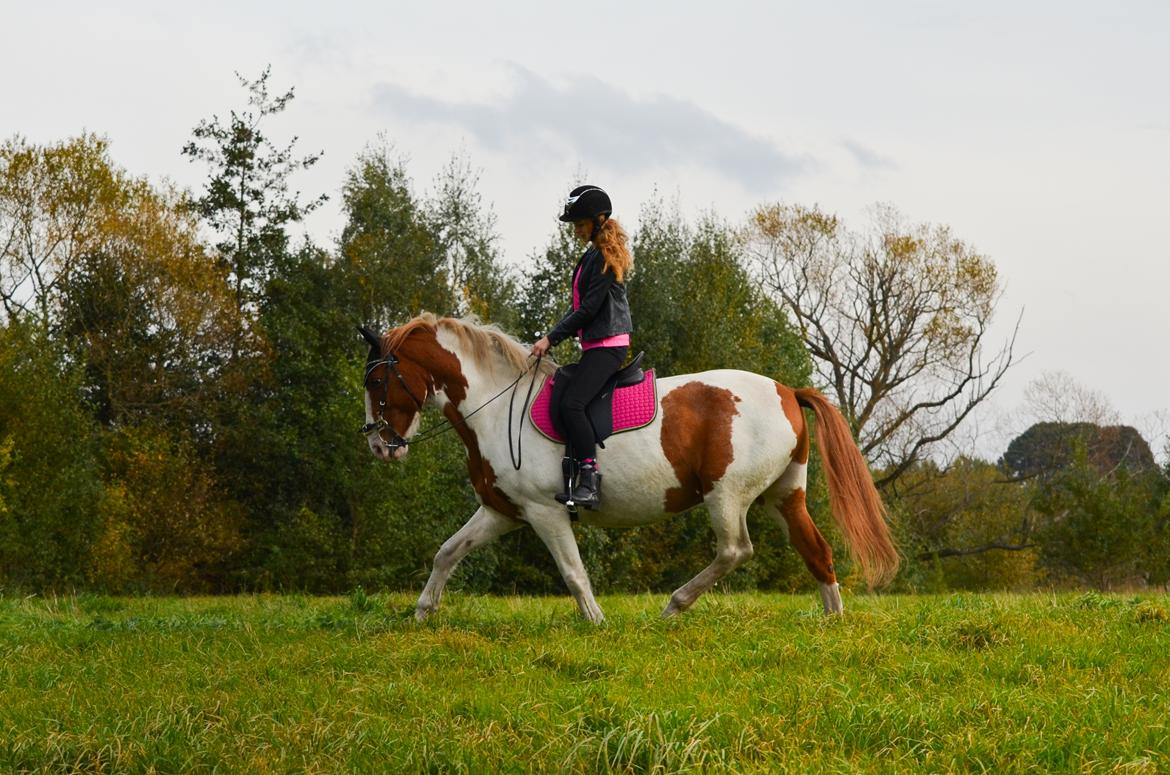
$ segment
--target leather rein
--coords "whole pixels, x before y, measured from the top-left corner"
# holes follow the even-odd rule
[[[527,411],[542,355],[524,369],[513,381],[474,410],[454,423],[447,419],[438,424],[407,439],[402,437],[382,415],[388,400],[390,383],[388,379],[383,381],[383,393],[374,414],[374,421],[363,425],[359,432],[366,437],[375,433],[391,452],[436,437],[460,424],[466,424],[468,419],[511,389],[513,393],[509,403],[509,425],[508,432],[509,448],[514,468],[519,471],[522,461],[522,436],[518,432],[516,447],[520,455],[513,454],[512,431],[512,410],[517,386],[525,374],[532,371],[532,377],[522,411],[522,418]],[[368,362],[363,384],[368,390],[370,375],[377,366],[386,365],[392,372],[407,394],[416,405],[421,415],[424,408],[424,401],[433,395],[433,388],[428,388],[423,400],[419,399],[410,388],[398,368],[399,360],[392,352],[385,357]],[[388,442],[380,435],[388,427],[394,438]]]

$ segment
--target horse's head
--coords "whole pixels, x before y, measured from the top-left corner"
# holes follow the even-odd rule
[[[366,423],[362,430],[374,455],[383,461],[398,460],[406,455],[409,436],[416,430],[424,403],[430,393],[427,378],[423,369],[384,347],[381,339],[363,326],[359,331],[370,347],[365,370],[364,386]]]

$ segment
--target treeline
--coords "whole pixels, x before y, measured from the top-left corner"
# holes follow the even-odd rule
[[[268,121],[293,99],[292,91],[272,94],[267,73],[245,85],[248,107],[198,124],[181,153],[208,173],[201,189],[190,193],[134,176],[113,162],[106,139],[88,134],[42,146],[11,137],[0,148],[0,587],[9,590],[92,589],[113,592],[222,592],[260,590],[418,589],[439,544],[476,508],[458,440],[452,435],[417,448],[401,466],[376,463],[360,435],[363,349],[355,324],[388,327],[426,309],[443,315],[477,315],[531,342],[559,316],[567,296],[567,274],[581,248],[550,218],[549,244],[517,267],[502,256],[491,211],[478,192],[474,167],[457,155],[420,194],[402,161],[383,145],[371,146],[352,162],[339,189],[345,224],[335,245],[296,241],[289,234],[325,198],[296,192],[296,175],[319,158],[267,137]],[[1101,466],[1080,437],[1062,440],[1070,452],[1038,474],[971,460],[941,471],[893,424],[905,454],[883,467],[883,491],[909,563],[899,583],[906,588],[1025,587],[1056,582],[1101,585],[1165,583],[1167,567],[1167,472],[1152,464]],[[823,379],[809,327],[769,285],[753,258],[759,235],[711,214],[692,220],[657,198],[643,205],[633,239],[637,267],[628,287],[637,322],[636,343],[662,375],[725,367],[747,368],[797,386]],[[710,561],[713,541],[702,509],[662,524],[629,532],[578,529],[583,555],[599,590],[672,589]],[[563,587],[545,548],[526,530],[469,556],[455,582],[479,591],[559,592]],[[757,557],[729,583],[743,588],[802,589],[812,581],[778,527],[753,513],[750,522]],[[831,538],[823,488],[814,469],[810,508]],[[892,261],[904,261],[917,243],[886,239]],[[767,234],[785,244],[787,221],[772,220]],[[845,408],[860,436],[870,415]],[[553,354],[571,361],[571,343]]]

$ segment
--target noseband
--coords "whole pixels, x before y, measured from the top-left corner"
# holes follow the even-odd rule
[[[389,393],[389,379],[384,381],[383,395],[378,404],[375,414],[374,422],[363,425],[359,432],[368,437],[372,434],[377,433],[381,441],[386,444],[391,452],[409,445],[409,440],[405,439],[383,418],[382,414],[387,402]],[[415,403],[420,413],[423,409],[423,402],[417,398],[401,374],[398,368],[398,358],[391,352],[384,358],[369,362],[364,380],[364,385],[368,385],[370,375],[377,366],[386,364],[393,373],[407,394]],[[394,438],[387,443],[381,436],[382,431],[387,428],[391,430]]]
[[[389,391],[389,379],[384,382],[383,394],[376,410],[374,422],[368,423],[361,427],[360,432],[367,437],[376,432],[380,441],[385,444],[391,452],[409,446],[412,441],[417,442],[427,440],[459,425],[465,425],[470,418],[509,390],[513,391],[513,401],[516,388],[525,374],[532,370],[532,376],[522,414],[526,413],[535,381],[543,355],[530,364],[507,386],[454,424],[448,419],[439,424],[418,434],[412,439],[405,439],[383,418],[382,413],[387,403]],[[388,366],[410,398],[414,401],[421,414],[425,404],[417,398],[397,368],[400,360],[391,352],[384,358],[368,362],[363,385],[368,385],[370,375],[376,366],[384,364]],[[380,433],[388,427],[393,435],[393,440],[387,443]],[[509,405],[509,444],[511,452],[511,413],[512,401]],[[518,471],[521,465],[514,455],[513,464]],[[432,390],[428,389],[426,397],[430,397]]]

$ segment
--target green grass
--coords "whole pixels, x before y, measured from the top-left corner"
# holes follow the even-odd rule
[[[79,597],[0,599],[0,772],[48,771],[169,772],[540,772],[643,772],[1170,771],[1170,598],[1089,594],[847,597],[844,618],[823,619],[813,595],[710,594],[677,620],[658,619],[666,595],[602,597],[610,623],[598,629],[579,621],[568,598],[492,598],[448,594],[444,608],[423,626],[412,622],[413,596],[355,594],[346,599],[279,596],[192,599]]]

